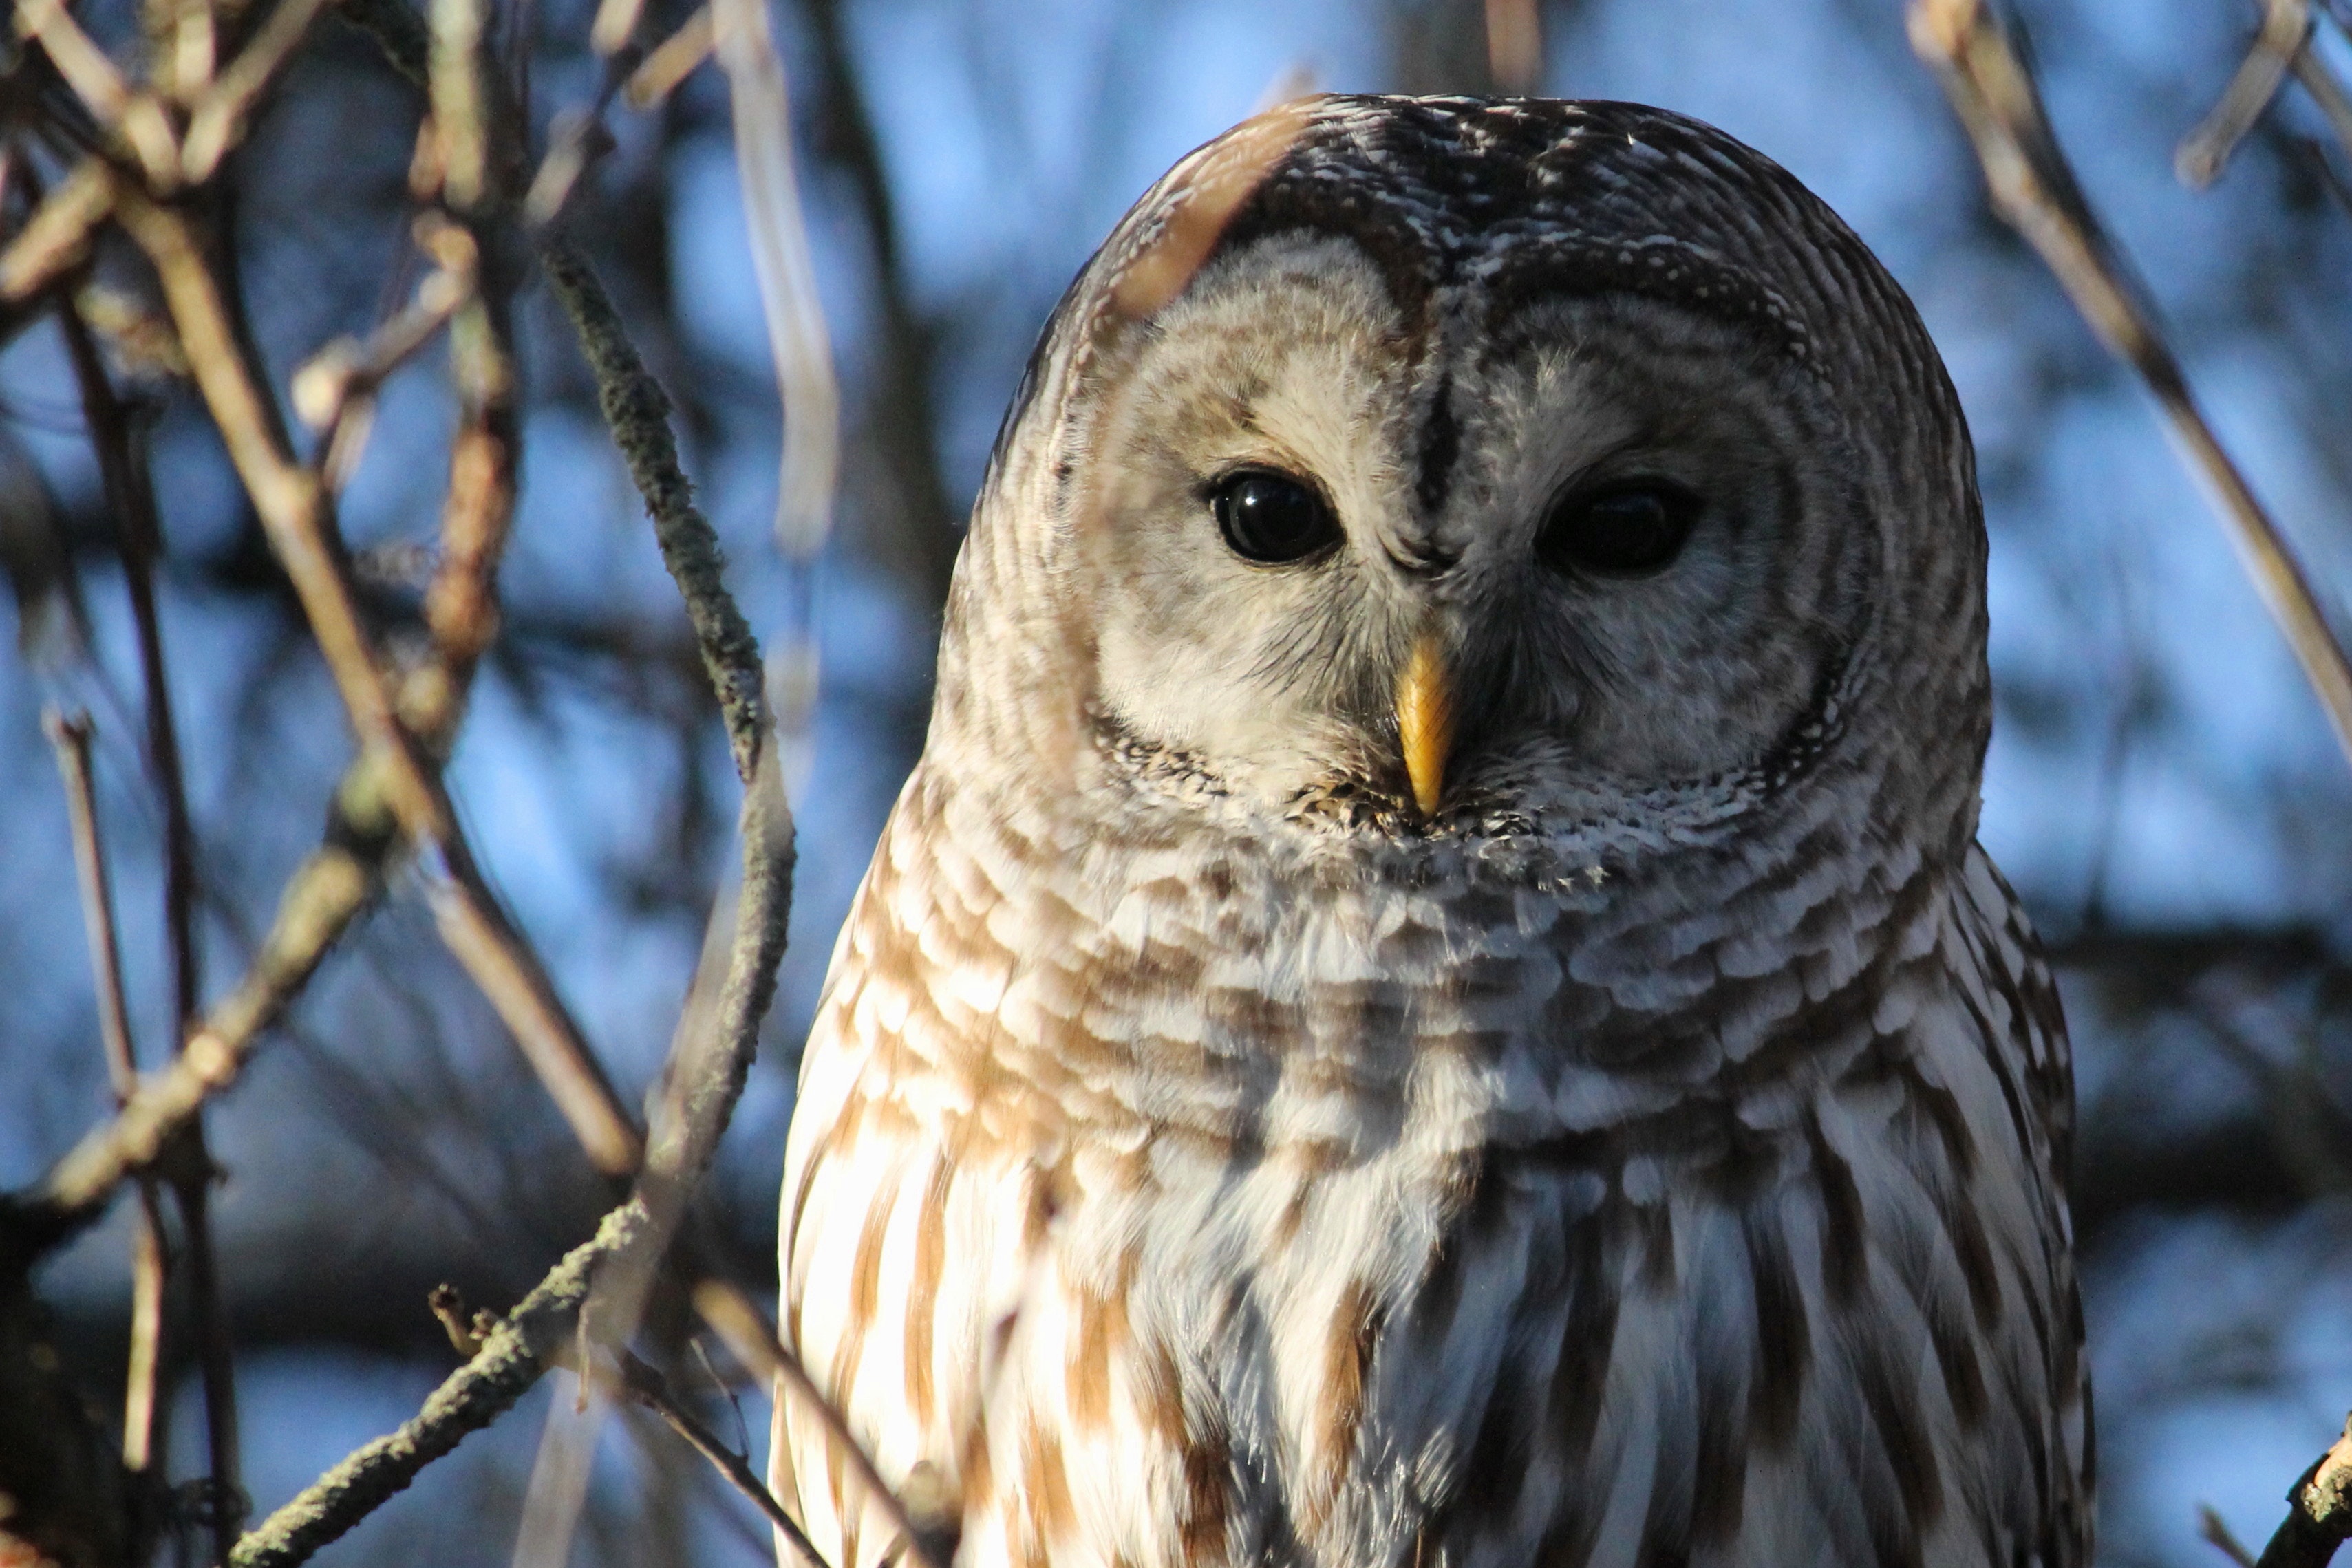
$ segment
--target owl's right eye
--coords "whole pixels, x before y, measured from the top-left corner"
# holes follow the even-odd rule
[[[1222,479],[1210,493],[1211,507],[1225,543],[1245,560],[1263,565],[1293,564],[1320,553],[1341,539],[1339,526],[1321,497],[1301,481],[1276,471],[1243,470]]]

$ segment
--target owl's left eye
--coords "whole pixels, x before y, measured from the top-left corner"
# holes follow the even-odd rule
[[[1539,531],[1535,546],[1539,559],[1557,570],[1577,570],[1606,577],[1633,577],[1657,571],[1674,560],[1689,537],[1704,506],[1700,498],[1678,486],[1663,480],[1633,479],[1571,494],[1558,502]]]
[[[1328,505],[1309,486],[1289,476],[1267,470],[1244,470],[1221,480],[1210,493],[1210,505],[1224,541],[1239,557],[1257,564],[1275,565],[1296,563],[1319,553],[1341,538],[1340,529]]]

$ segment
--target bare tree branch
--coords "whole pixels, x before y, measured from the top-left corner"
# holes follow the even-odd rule
[[[407,836],[438,861],[436,909],[446,940],[499,1012],[597,1168],[616,1175],[635,1169],[642,1145],[630,1115],[569,1018],[543,969],[488,892],[441,786],[381,677],[334,536],[329,495],[319,476],[291,458],[262,399],[250,350],[234,333],[215,279],[181,214],[126,190],[117,214],[153,263],[197,382],[302,605],[364,748],[378,754],[386,799]]]
[[[293,1568],[346,1532],[412,1482],[424,1468],[505,1412],[545,1373],[572,1333],[597,1266],[628,1243],[649,1222],[641,1207],[632,1201],[608,1213],[594,1237],[573,1250],[491,1332],[480,1351],[428,1397],[419,1414],[392,1434],[359,1448],[243,1538],[230,1560],[233,1568]]]
[[[697,1311],[753,1377],[774,1391],[780,1418],[787,1397],[816,1416],[849,1469],[907,1543],[911,1561],[920,1568],[939,1568],[938,1531],[915,1518],[906,1504],[884,1480],[836,1407],[740,1291],[722,1281],[706,1281],[696,1285],[693,1299]]]
[[[172,977],[172,1048],[176,1056],[194,1027],[200,1006],[201,967],[195,926],[196,848],[164,658],[153,578],[163,545],[150,474],[130,421],[77,305],[61,299],[58,316],[79,388],[85,420],[121,541],[121,552],[138,645],[146,726],[147,760],[161,803],[164,828],[164,928]],[[217,1560],[232,1546],[243,1515],[233,1351],[218,1276],[216,1244],[210,1215],[211,1188],[217,1178],[198,1113],[173,1135],[184,1145],[163,1162],[183,1224],[184,1264],[205,1408],[211,1516]],[[158,1230],[138,1245],[139,1259],[164,1261]],[[152,1222],[152,1189],[142,1184],[142,1210]],[[162,1281],[150,1283],[160,1297]]]
[[[873,246],[880,338],[877,380],[866,415],[888,459],[882,466],[900,502],[881,518],[897,532],[883,542],[885,553],[914,585],[925,612],[936,613],[944,603],[960,541],[959,522],[939,460],[933,379],[936,371],[936,334],[917,310],[905,271],[892,196],[873,119],[844,33],[840,0],[804,0],[820,91],[818,148],[847,175]]]
[[[742,812],[743,882],[727,976],[709,1031],[681,1028],[681,1045],[647,1154],[646,1173],[630,1200],[607,1217],[595,1238],[570,1254],[400,1431],[361,1449],[246,1538],[233,1561],[238,1568],[289,1568],[345,1532],[465,1437],[501,1415],[553,1361],[573,1332],[600,1271],[645,1275],[657,1263],[682,1209],[716,1149],[747,1076],[783,951],[792,885],[791,823],[767,731],[756,644],[727,591],[716,534],[693,507],[667,423],[667,404],[646,371],[592,272],[575,256],[551,246],[550,275],[581,333],[614,436],[645,495],[663,554],[685,597],[731,735],[745,737],[737,762],[747,784]]]
[[[2347,156],[2352,156],[2352,98],[2315,54],[2307,40],[2295,55],[2293,67],[2296,78],[2321,110],[2337,141]]]
[[[707,3],[698,7],[667,38],[651,50],[630,77],[624,90],[625,100],[631,109],[642,111],[661,101],[709,57],[712,51],[714,29],[711,9]]]
[[[90,763],[90,727],[86,715],[64,716],[52,708],[44,713],[44,727],[55,748],[67,795],[74,852],[109,1075],[119,1110],[138,1091],[139,1075],[121,978],[120,955],[105,859],[100,840]],[[139,1216],[132,1243],[132,1315],[123,1418],[123,1463],[132,1472],[146,1470],[152,1452],[165,1271],[161,1212],[154,1180],[142,1178],[139,1186]]]
[[[2254,1568],[2326,1568],[2346,1540],[2352,1539],[2352,1418],[2347,1418],[2346,1432],[2295,1483],[2287,1494],[2291,1511],[2262,1552]]]
[[[94,154],[84,159],[37,206],[18,234],[0,254],[0,302],[13,303],[29,298],[83,258],[94,234],[111,213],[117,176],[103,159]]]
[[[2118,267],[2112,246],[2084,200],[2042,113],[2037,89],[1984,0],[1912,0],[1907,20],[1913,47],[1938,78],[1975,145],[1997,209],[2039,252],[2094,330],[2140,378],[2158,400],[2189,461],[2210,484],[2247,569],[2302,665],[2347,754],[2352,759],[2352,667],[2298,561],[2197,406],[2177,359]]]
[[[583,256],[560,241],[542,246],[541,267],[573,326],[596,382],[600,407],[644,502],[666,564],[678,584],[707,672],[719,698],[738,775],[748,783],[757,768],[765,710],[757,641],[723,584],[724,558],[714,531],[694,505],[692,486],[680,465],[670,417],[671,402],[640,359],[605,291]]]
[[[2313,25],[2306,0],[2263,0],[2264,18],[2253,46],[2238,68],[2213,110],[2180,141],[2174,162],[2178,177],[2191,188],[2203,189],[2219,177],[2232,152],[2273,99],[2295,59],[2304,50]]]

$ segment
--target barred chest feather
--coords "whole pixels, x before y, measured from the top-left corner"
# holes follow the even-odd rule
[[[1384,864],[1221,852],[1214,835],[1078,834],[960,795],[928,764],[909,785],[842,939],[806,1061],[785,1171],[785,1331],[894,1482],[917,1475],[951,1503],[959,1564],[1293,1564],[1353,1568],[1562,1564],[2075,1564],[2084,1557],[2089,1458],[2063,1188],[2068,1067],[2054,998],[2006,886],[1973,846],[1952,863],[1826,852],[1826,821],[1732,856],[1649,854],[1639,878],[1605,835],[1565,860],[1548,851],[1427,848]],[[840,1568],[889,1561],[903,1549],[806,1412],[785,1412],[775,1446],[779,1489]]]

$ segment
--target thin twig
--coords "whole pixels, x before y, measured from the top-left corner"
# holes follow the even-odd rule
[[[477,262],[483,242],[454,225],[438,239],[446,269],[479,275],[482,282],[458,306],[450,322],[451,370],[461,413],[451,450],[449,483],[442,517],[438,564],[424,595],[424,615],[436,657],[402,685],[399,706],[404,722],[419,735],[454,735],[461,695],[470,686],[476,665],[498,633],[496,573],[513,522],[522,437],[516,399],[518,379],[510,348],[506,273],[492,256]]]
[[[230,148],[241,139],[253,108],[304,38],[327,0],[282,0],[228,68],[220,75],[194,106],[180,152],[181,174],[191,185],[209,180]]]
[[[62,78],[100,122],[111,123],[120,120],[132,89],[111,60],[67,13],[61,0],[18,0],[15,15],[15,29],[21,37],[39,43]]]
[[[199,102],[213,84],[217,39],[209,0],[148,0],[146,7],[148,38],[154,57],[151,71],[151,83],[174,102],[188,108]]]
[[[2221,1552],[2241,1568],[2257,1568],[2256,1559],[2237,1539],[2217,1511],[2210,1505],[2199,1504],[2198,1514],[2200,1537]]]
[[[86,714],[67,715],[51,706],[43,712],[43,728],[54,749],[66,792],[70,830],[106,1063],[117,1103],[127,1101],[138,1086],[138,1071],[121,973],[121,960],[106,866],[99,839],[90,764],[90,723]]]
[[[104,160],[94,154],[86,158],[43,200],[0,256],[0,302],[11,303],[27,298],[86,256],[92,235],[111,212],[117,178]]]
[[[478,0],[431,0],[428,12],[432,40],[428,75],[433,133],[437,141],[443,195],[458,211],[470,211],[483,200],[489,179],[488,131],[484,112],[484,85],[481,56],[482,8]]]
[[[1485,24],[1489,67],[1497,86],[1509,94],[1533,91],[1539,81],[1543,65],[1541,25],[1537,0],[1485,0]]]
[[[596,382],[600,408],[644,503],[666,564],[679,586],[707,674],[717,694],[739,778],[748,780],[756,768],[765,706],[759,650],[749,625],[723,585],[724,558],[714,531],[694,505],[692,485],[682,469],[670,422],[671,402],[638,356],[609,297],[583,256],[565,244],[551,241],[541,249],[543,270],[572,323]]]
[[[569,1019],[547,977],[488,892],[416,737],[400,721],[362,626],[346,566],[334,547],[330,497],[319,476],[292,458],[264,404],[249,349],[233,335],[217,284],[182,214],[126,192],[119,208],[126,227],[152,260],[200,389],[296,592],[365,749],[380,755],[384,793],[409,840],[437,856],[443,876],[436,912],[453,951],[493,1003],[598,1169],[620,1175],[635,1169],[642,1145],[629,1113]]]
[[[90,766],[89,724],[86,715],[64,716],[53,708],[44,713],[44,727],[55,748],[67,795],[73,845],[109,1076],[118,1110],[135,1094],[140,1081],[123,988],[109,880],[99,834]],[[165,1270],[161,1215],[155,1182],[143,1178],[139,1185],[139,1213],[132,1242],[132,1320],[124,1401],[123,1458],[126,1469],[146,1471],[152,1456]]]
[[[311,855],[290,881],[261,951],[239,987],[213,1009],[167,1071],[149,1077],[114,1119],[89,1133],[54,1166],[33,1194],[12,1204],[26,1245],[40,1250],[90,1220],[125,1176],[155,1166],[170,1139],[212,1095],[233,1082],[267,1028],[308,980],[325,954],[379,884],[381,847],[372,853],[332,841]]]
[[[2307,42],[2295,55],[2293,68],[2296,78],[2320,109],[2345,155],[2352,158],[2352,99]]]
[[[803,570],[824,543],[838,470],[838,398],[829,344],[797,189],[787,88],[761,0],[712,0],[716,56],[729,81],[735,145],[754,264],[785,419],[775,526],[786,559]]]
[[[629,78],[624,89],[624,100],[632,110],[643,111],[660,102],[709,57],[713,47],[713,26],[710,8],[708,3],[698,6],[671,35],[645,57]]]
[[[377,392],[393,372],[425,346],[475,293],[478,246],[468,231],[429,214],[416,225],[418,246],[435,256],[437,265],[419,282],[413,300],[362,340],[346,336],[331,341],[297,371],[290,384],[291,400],[299,418],[322,434],[312,462],[331,492],[340,490],[358,464]]]
[[[58,320],[78,380],[85,420],[99,463],[102,488],[120,531],[122,560],[137,639],[146,725],[146,751],[162,806],[165,843],[165,932],[170,958],[175,1045],[192,1024],[198,1009],[201,973],[194,919],[198,881],[193,822],[187,801],[184,764],[166,672],[154,579],[163,546],[151,476],[128,411],[117,392],[76,302],[60,301]]]
[[[590,31],[591,47],[600,56],[610,57],[619,53],[634,37],[643,8],[643,0],[601,0]]]
[[[776,1531],[800,1553],[811,1568],[830,1568],[824,1558],[743,1457],[728,1448],[722,1440],[674,1397],[660,1372],[632,1354],[623,1353],[620,1375],[610,1379],[622,1394],[656,1414],[726,1479],[758,1507]]]
[[[936,612],[944,603],[959,545],[961,518],[939,462],[934,390],[938,334],[917,310],[899,244],[891,185],[882,158],[879,136],[844,31],[843,0],[807,0],[803,7],[818,87],[821,129],[813,140],[846,176],[863,217],[872,248],[880,346],[867,423],[887,455],[881,467],[902,504],[887,510],[897,518],[898,559],[889,562],[915,590],[926,612]]]
[[[247,1536],[233,1560],[236,1568],[293,1568],[411,1482],[425,1466],[504,1411],[564,1351],[597,1271],[640,1272],[657,1261],[690,1190],[707,1167],[741,1091],[782,954],[791,890],[791,839],[760,695],[758,650],[723,583],[716,535],[692,507],[661,402],[593,273],[571,253],[551,246],[549,269],[578,326],[618,443],[643,484],[664,557],[686,597],[732,737],[740,726],[748,742],[738,762],[747,779],[742,824],[744,868],[737,929],[712,1030],[681,1031],[704,1046],[678,1061],[647,1155],[646,1175],[629,1201],[607,1216],[595,1238],[568,1256],[488,1339],[479,1354],[443,1385],[415,1420],[354,1454]]]
[[[593,162],[609,152],[615,144],[603,120],[604,113],[636,68],[642,56],[632,46],[605,59],[598,92],[589,104],[571,107],[559,115],[549,137],[549,148],[522,200],[524,225],[532,230],[544,229],[560,215],[579,177]]]
[[[2305,49],[2312,26],[2307,0],[2263,0],[2264,19],[2253,44],[2212,111],[2179,142],[2174,161],[2177,176],[2192,189],[2203,189],[2219,177],[2234,150],[2273,100],[2293,63]]]
[[[814,1381],[797,1357],[783,1346],[759,1311],[733,1285],[708,1279],[697,1284],[692,1296],[697,1312],[755,1379],[774,1390],[781,1407],[787,1393],[794,1403],[814,1416],[862,1488],[907,1542],[912,1561],[921,1568],[937,1568],[929,1547],[930,1532],[920,1526],[894,1490],[887,1485],[839,1411]]]
[[[61,0],[16,0],[16,30],[23,37],[38,42],[56,68],[103,129],[118,133],[157,192],[168,192],[178,184],[178,150],[169,118],[153,92],[131,87],[109,57],[67,13]]]
[[[164,1237],[160,1200],[154,1181],[142,1177],[138,1186],[138,1216],[132,1238],[132,1304],[126,1368],[122,1457],[125,1468],[135,1474],[148,1472],[155,1465],[158,1381],[162,1356],[164,1298],[172,1261]]]
[[[569,1253],[490,1333],[480,1351],[428,1397],[419,1414],[392,1434],[362,1447],[246,1535],[230,1559],[232,1568],[293,1568],[343,1534],[414,1480],[427,1464],[453,1450],[465,1437],[492,1423],[553,1364],[570,1337],[597,1267],[630,1242],[649,1223],[641,1207],[631,1201],[607,1214],[594,1237]]]
[[[1937,76],[1974,142],[1997,209],[2039,251],[2095,333],[2135,371],[2158,400],[2189,462],[2208,481],[2247,570],[2299,660],[2348,758],[2352,758],[2352,669],[2301,566],[2198,408],[2176,356],[2156,329],[2151,314],[2124,280],[2111,246],[2091,213],[2050,131],[2032,82],[1983,0],[1913,0],[1908,19],[1913,47]]]
[[[140,655],[149,767],[162,804],[165,845],[164,926],[172,976],[172,1041],[175,1055],[194,1029],[200,1007],[200,962],[194,920],[197,884],[196,849],[164,659],[154,579],[163,543],[150,474],[125,410],[75,302],[61,299],[58,315],[79,382],[87,425],[122,541],[121,557]],[[199,1113],[173,1135],[185,1146],[163,1162],[182,1222],[189,1304],[204,1396],[209,1462],[209,1500],[216,1562],[233,1546],[243,1511],[232,1341],[218,1278],[216,1248],[209,1214],[211,1188],[216,1177]],[[142,1201],[152,1198],[142,1183]]]

